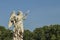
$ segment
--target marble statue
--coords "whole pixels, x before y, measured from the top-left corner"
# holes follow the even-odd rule
[[[15,11],[13,11],[10,17],[9,24],[8,23],[9,28],[13,25],[14,26],[13,33],[13,40],[23,40],[23,35],[24,31],[23,24],[23,20],[26,19],[26,15],[25,14],[24,16],[22,11],[18,11],[17,15],[16,13],[15,15]]]

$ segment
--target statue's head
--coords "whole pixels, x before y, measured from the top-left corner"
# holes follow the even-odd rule
[[[23,17],[23,12],[22,11],[18,11],[17,16],[18,20],[21,20]]]
[[[18,11],[17,16],[17,18],[25,20],[27,18],[27,14],[23,14],[23,12],[22,11]]]
[[[19,16],[23,15],[23,12],[22,11],[18,11],[17,15],[21,15]]]

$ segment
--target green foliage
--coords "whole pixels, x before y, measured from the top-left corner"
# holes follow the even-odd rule
[[[32,36],[33,36],[31,31],[27,30],[25,30],[24,33],[24,40],[32,40]]]
[[[31,31],[28,32],[28,31],[25,31],[25,33],[24,32],[25,36],[24,37],[25,39],[24,40],[60,40],[60,25],[50,25],[50,26],[43,26],[44,27],[37,28],[32,32]],[[27,35],[26,32],[28,33]],[[31,37],[30,35],[32,35]],[[29,35],[28,35],[29,34]],[[28,39],[29,38],[29,39]],[[32,39],[31,38],[32,38]]]
[[[56,36],[54,35],[52,35],[51,38],[51,40],[56,40]]]
[[[13,33],[12,35],[11,30],[6,29],[2,26],[0,26],[0,40],[12,40],[12,39]]]
[[[36,28],[35,31],[34,29],[32,33],[30,30],[24,30],[24,35],[23,39],[26,40],[60,40],[60,25],[51,25],[49,26],[45,26],[38,28]],[[0,40],[12,40],[13,38],[13,34],[12,30],[9,30],[5,28],[2,26],[0,26]]]

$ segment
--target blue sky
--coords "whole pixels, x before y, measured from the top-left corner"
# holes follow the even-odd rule
[[[25,11],[30,10],[29,14],[28,12],[28,17],[27,18],[24,22],[24,28],[26,29],[33,30],[38,27],[40,27],[45,25],[56,24],[60,24],[60,0],[3,0],[5,1],[1,0],[0,1],[0,25],[5,26],[7,29],[8,25],[8,21],[11,13],[14,9],[17,13],[18,10],[24,11],[22,12],[27,12]]]

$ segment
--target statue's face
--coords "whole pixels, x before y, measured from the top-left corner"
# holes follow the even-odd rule
[[[20,13],[16,14],[19,15],[20,15]]]
[[[18,20],[21,20],[23,18],[23,14],[20,10],[17,15]]]

